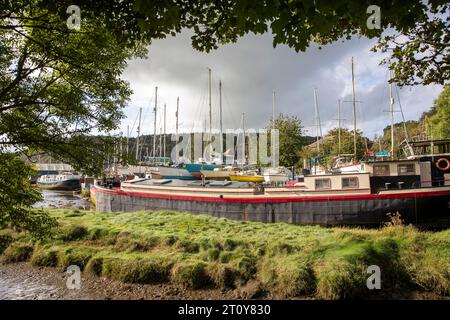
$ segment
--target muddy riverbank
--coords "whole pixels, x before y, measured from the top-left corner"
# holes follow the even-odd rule
[[[34,267],[26,263],[20,263],[6,264],[0,261],[0,299],[5,300],[9,300],[13,299],[20,300],[90,300],[95,299],[102,300],[131,299],[135,300],[142,299],[158,300],[165,299],[197,299],[201,300],[216,299],[230,299],[243,298],[236,290],[228,291],[222,291],[217,289],[201,290],[187,290],[180,286],[168,284],[158,285],[125,284],[121,282],[93,276],[82,274],[81,285],[81,289],[68,289],[66,285],[67,278],[67,274],[56,269],[46,267],[42,268]]]
[[[67,274],[56,269],[46,267],[42,268],[34,267],[27,263],[19,263],[7,264],[0,260],[0,300],[188,300],[209,300],[248,299],[252,298],[273,299],[281,298],[269,295],[260,296],[254,283],[250,283],[244,287],[231,290],[208,289],[204,290],[189,290],[177,285],[169,284],[152,285],[132,284],[127,284],[105,278],[82,274],[81,289],[68,289],[66,285]],[[424,300],[450,300],[450,297],[441,296],[431,293],[414,291],[401,293],[385,292],[376,298],[381,299],[401,299]],[[309,297],[298,297],[295,299],[312,299]]]

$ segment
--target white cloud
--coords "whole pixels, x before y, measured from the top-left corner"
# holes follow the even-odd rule
[[[181,130],[187,132],[202,129],[208,116],[208,67],[212,67],[213,91],[213,127],[218,128],[218,79],[223,81],[223,100],[224,128],[239,128],[241,112],[246,113],[246,127],[259,128],[266,126],[271,116],[272,90],[276,91],[277,112],[299,116],[310,135],[315,135],[313,97],[313,88],[317,87],[319,107],[324,132],[336,126],[337,99],[351,100],[351,57],[354,56],[357,100],[361,100],[357,113],[358,126],[371,138],[389,124],[389,115],[384,112],[389,106],[386,66],[380,66],[379,62],[384,56],[368,51],[375,42],[364,38],[355,38],[350,41],[333,43],[320,50],[314,45],[305,52],[298,53],[286,46],[272,47],[272,35],[266,34],[261,36],[247,35],[235,44],[226,45],[208,54],[195,51],[191,48],[189,31],[175,37],[154,41],[150,48],[148,60],[131,60],[123,78],[129,81],[134,92],[129,106],[125,111],[128,117],[122,124],[121,131],[126,132],[127,123],[131,127],[135,121],[139,107],[143,107],[145,116],[142,127],[144,134],[153,133],[153,121],[154,87],[158,86],[159,112],[161,116],[163,104],[167,103],[167,132],[174,132],[176,100],[180,96],[180,114]],[[401,101],[407,119],[417,119],[423,111],[427,111],[441,90],[441,85],[400,89]],[[344,102],[342,117],[347,119],[344,125],[352,127],[352,109],[350,103]],[[396,113],[396,120],[400,121],[400,115]],[[158,128],[163,124],[158,118]]]

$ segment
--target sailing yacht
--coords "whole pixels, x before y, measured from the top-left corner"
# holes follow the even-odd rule
[[[265,182],[270,183],[281,183],[288,182],[293,175],[291,171],[283,166],[278,166],[280,167],[273,168],[271,167],[263,169],[263,175]]]
[[[261,183],[265,181],[265,180],[264,176],[260,175],[257,170],[245,170],[247,171],[237,172],[239,173],[229,175],[231,181],[250,182]]]
[[[284,167],[282,166],[275,167],[275,151],[273,143],[271,143],[272,147],[271,155],[272,161],[272,167],[264,168],[263,173],[264,181],[268,183],[281,183],[288,182],[292,176],[292,172]],[[273,92],[272,107],[272,129],[275,130],[275,91]]]

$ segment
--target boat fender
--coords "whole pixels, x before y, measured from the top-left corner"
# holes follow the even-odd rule
[[[446,170],[450,169],[450,161],[448,159],[444,158],[439,158],[436,162],[435,164],[436,168],[442,171],[448,171]],[[445,166],[442,165],[442,163],[445,163]]]

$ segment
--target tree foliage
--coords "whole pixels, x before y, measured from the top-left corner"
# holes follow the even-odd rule
[[[340,0],[332,1],[295,0],[259,1],[250,0],[202,1],[177,1],[164,3],[142,0],[130,0],[138,13],[150,19],[139,22],[145,31],[154,28],[155,17],[164,5],[167,13],[162,15],[161,23],[166,23],[171,33],[178,32],[182,26],[193,30],[192,43],[194,48],[208,52],[225,43],[236,42],[238,38],[248,33],[261,34],[270,31],[273,35],[273,45],[285,44],[297,51],[305,51],[313,42],[321,46],[337,41],[349,39],[353,36],[362,36],[379,39],[373,50],[390,51],[391,67],[396,72],[393,81],[401,85],[416,84],[443,83],[448,82],[450,65],[449,56],[450,31],[448,27],[450,20],[448,0],[431,0],[427,1],[417,0],[404,1],[398,0],[377,0],[355,1]],[[381,29],[370,29],[366,23],[371,18],[367,11],[370,5],[377,5],[381,11]]]
[[[120,78],[128,59],[134,56],[141,56],[146,52],[140,43],[133,44],[118,37],[102,17],[84,12],[80,30],[71,30],[66,25],[66,8],[59,2],[52,3],[53,11],[46,8],[43,1],[36,0],[2,4],[0,25],[0,144],[4,147],[14,148],[27,154],[39,152],[44,152],[57,159],[69,162],[77,168],[91,174],[101,172],[106,155],[111,154],[115,140],[110,137],[91,139],[91,134],[100,134],[107,135],[108,131],[117,128],[123,115],[122,109],[126,104],[131,93],[128,83]],[[63,20],[61,14],[65,15]]]
[[[423,138],[423,131],[424,127],[422,121],[408,120],[410,121],[395,123],[394,126],[394,157],[398,158],[402,157],[402,150],[400,149],[400,145],[404,140],[419,139]],[[383,129],[383,135],[374,137],[373,146],[373,151],[391,151],[391,126],[389,125]]]
[[[36,173],[30,166],[19,160],[15,154],[9,153],[10,154],[0,153],[0,229],[9,226],[17,229],[29,230],[37,237],[42,237],[50,235],[53,227],[56,226],[56,221],[41,210],[29,210],[32,204],[41,199],[40,193],[31,186],[28,179]]]
[[[131,93],[128,83],[120,78],[128,58],[145,55],[144,45],[150,42],[143,40],[143,32],[137,27],[125,28],[125,11],[116,19],[106,19],[106,13],[92,5],[89,10],[84,10],[80,30],[69,29],[66,23],[68,16],[66,9],[71,3],[64,1],[19,0],[1,2],[0,9],[0,228],[6,225],[29,230],[37,235],[46,235],[55,223],[42,211],[30,210],[31,204],[40,199],[39,193],[31,188],[28,179],[34,173],[14,152],[19,151],[30,157],[35,154],[46,153],[55,159],[71,163],[76,168],[88,174],[101,174],[104,163],[114,151],[116,139],[107,133],[117,127],[123,115],[122,111]]]
[[[323,45],[357,35],[378,38],[380,42],[375,50],[392,50],[392,67],[395,71],[395,81],[401,84],[422,83],[443,83],[449,79],[448,50],[448,2],[440,0],[420,1],[327,1],[293,0],[268,1],[238,0],[216,1],[167,1],[121,0],[77,1],[82,17],[80,30],[69,30],[66,24],[68,17],[66,10],[72,1],[19,0],[3,2],[0,6],[0,90],[0,135],[6,145],[52,153],[54,157],[69,161],[77,167],[88,164],[87,171],[98,171],[106,153],[111,151],[111,140],[89,143],[88,134],[106,132],[116,128],[122,116],[122,110],[131,92],[127,83],[119,78],[130,57],[146,55],[143,46],[155,39],[177,34],[184,28],[193,29],[192,46],[198,50],[209,52],[222,44],[234,42],[244,34],[272,32],[274,45],[285,44],[299,51],[304,51],[313,43]],[[369,29],[367,25],[369,4],[381,7],[381,29]],[[88,153],[96,164],[83,160]],[[384,36],[383,31],[389,28],[395,32]]]
[[[450,139],[450,86],[446,86],[439,96],[434,102],[432,109],[432,115],[428,118],[431,125],[431,129],[433,134],[433,139]]]
[[[349,155],[353,155],[354,151],[354,138],[353,131],[345,128],[341,128],[341,145],[339,149],[339,128],[335,128],[330,130],[324,138],[324,142],[321,146],[322,150],[322,154],[335,156],[345,154]],[[372,143],[367,138],[363,137],[361,131],[357,130],[356,138],[357,154],[357,158],[361,158],[364,156],[366,149],[366,140],[367,142],[367,146],[369,149]]]
[[[333,128],[323,138],[319,140],[319,153],[317,150],[317,145],[315,140],[313,144],[304,146],[299,153],[299,156],[304,159],[311,159],[317,157],[321,159],[323,165],[330,166],[335,158],[336,156],[349,155],[353,156],[354,152],[354,138],[353,131],[342,127],[340,135],[341,139],[340,148],[339,145],[339,128]],[[369,139],[363,136],[361,131],[357,130],[356,138],[357,146],[356,150],[357,158],[359,159],[363,158],[366,150],[366,143],[369,150],[372,148],[372,141]]]
[[[297,165],[300,158],[298,153],[301,148],[305,143],[305,140],[303,134],[301,121],[295,116],[289,116],[281,114],[274,120],[271,120],[269,125],[266,129],[269,131],[273,128],[279,130],[279,162],[281,166],[289,167]]]
[[[396,157],[402,157],[402,150],[400,150],[400,145],[405,139],[412,140],[424,140],[432,138],[435,139],[450,139],[450,87],[445,85],[444,89],[439,96],[434,102],[430,109],[422,113],[421,117],[417,120],[410,120],[394,124],[394,152]],[[373,150],[390,150],[391,146],[391,126],[389,125],[383,129],[383,135],[374,138]]]

